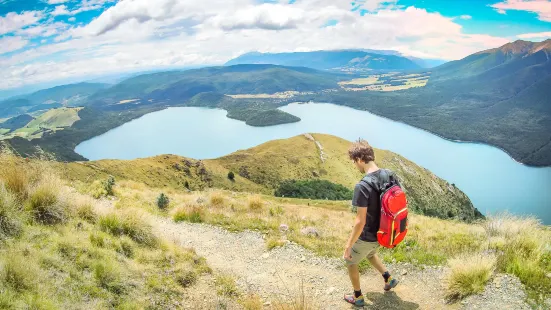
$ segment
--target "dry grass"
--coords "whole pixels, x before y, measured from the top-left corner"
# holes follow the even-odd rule
[[[248,205],[249,209],[257,211],[262,209],[264,205],[264,202],[260,196],[255,196],[257,195],[250,197],[248,201]]]
[[[21,199],[25,199],[28,195],[29,179],[27,169],[22,169],[16,165],[13,160],[7,160],[1,164],[5,167],[0,170],[0,178],[3,182],[7,190],[8,190],[16,195]]]
[[[209,201],[212,206],[222,206],[224,205],[226,201],[225,198],[221,192],[215,191],[216,192],[212,192],[209,197]]]
[[[262,310],[263,308],[263,303],[261,297],[256,294],[251,294],[247,296],[246,296],[241,300],[239,301],[245,310]]]
[[[158,241],[156,237],[153,235],[152,228],[148,223],[143,220],[139,213],[133,212],[124,212],[122,213],[112,213],[105,215],[99,217],[98,224],[100,229],[115,236],[128,236],[137,243],[149,246],[156,246]]]
[[[451,299],[459,299],[474,294],[482,292],[493,273],[496,267],[496,257],[493,255],[485,255],[477,253],[477,254],[459,256],[449,261],[450,271],[447,280],[447,297]]]
[[[70,216],[71,211],[67,199],[62,192],[62,183],[54,174],[45,174],[40,181],[29,190],[29,195],[26,208],[36,222],[49,225],[65,222]]]

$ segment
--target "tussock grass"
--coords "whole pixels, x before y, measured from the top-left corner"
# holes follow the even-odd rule
[[[134,213],[127,212],[122,214],[111,213],[100,217],[98,221],[100,229],[115,236],[127,236],[138,243],[143,245],[154,246],[157,244],[157,239],[153,234],[151,226],[147,223],[138,215]]]
[[[277,238],[271,237],[273,238],[269,238],[266,242],[266,246],[268,250],[271,250],[277,247],[281,247],[281,246],[285,245],[285,241]]]
[[[541,302],[543,299],[551,297],[551,278],[545,276],[551,272],[551,233],[543,227],[537,219],[529,217],[523,217],[513,216],[509,214],[500,214],[488,219],[484,224],[489,240],[489,249],[499,253],[497,264],[498,271],[512,274],[518,277],[527,289],[528,296],[537,302]]]
[[[465,255],[449,260],[450,272],[447,279],[447,297],[451,299],[459,299],[474,294],[482,292],[493,273],[496,267],[496,257],[493,255],[485,255],[477,253],[478,254]]]
[[[5,286],[19,293],[30,290],[36,285],[37,273],[32,264],[29,264],[29,258],[16,253],[10,253],[1,263],[0,275],[1,285]]]
[[[223,205],[225,202],[225,197],[221,194],[223,193],[217,192],[215,191],[210,194],[209,199],[210,205],[215,206],[223,206]]]
[[[176,222],[182,222],[184,221],[194,223],[203,223],[205,220],[205,213],[204,208],[198,205],[193,204],[180,208],[175,211],[173,215],[173,220]]]
[[[27,169],[22,169],[16,165],[15,160],[7,160],[4,158],[1,159],[6,161],[4,162],[5,166],[0,169],[0,178],[3,182],[7,190],[15,194],[18,198],[22,199],[26,198],[28,194],[28,190],[30,181]]]
[[[61,188],[61,181],[53,175],[47,174],[39,182],[30,189],[29,196],[26,204],[26,208],[30,213],[33,219],[39,223],[49,225],[58,224],[66,221],[71,216],[68,203],[62,195]]]
[[[0,241],[10,238],[14,237],[18,237],[22,234],[23,230],[23,225],[20,219],[20,213],[17,206],[17,200],[15,196],[6,189],[3,183],[0,183]]]
[[[243,307],[246,310],[262,310],[263,308],[263,303],[261,297],[256,294],[249,294],[249,295],[242,298],[239,302]]]
[[[260,196],[255,196],[257,195],[250,197],[248,201],[248,207],[249,209],[257,211],[262,209],[264,205],[264,202]]]
[[[232,276],[226,275],[218,275],[215,280],[216,287],[218,295],[231,298],[234,297],[239,297],[240,295],[239,289],[238,289],[235,281]]]
[[[89,198],[85,196],[77,196],[73,198],[73,203],[76,214],[79,218],[92,224],[96,223],[98,217],[93,207],[94,201]]]

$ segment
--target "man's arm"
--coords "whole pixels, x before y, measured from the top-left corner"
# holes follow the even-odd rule
[[[357,207],[357,214],[352,232],[345,246],[345,250],[343,255],[344,259],[351,259],[351,249],[354,244],[359,238],[362,232],[366,222],[368,199],[368,194],[363,187],[359,184],[354,188],[354,196],[352,200],[352,204]]]
[[[357,214],[352,232],[350,236],[346,245],[346,248],[351,248],[358,239],[360,236],[366,223],[367,207],[358,207],[357,210]]]

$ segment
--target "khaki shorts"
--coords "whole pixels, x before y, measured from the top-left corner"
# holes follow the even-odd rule
[[[380,246],[377,241],[373,242],[368,242],[360,240],[357,240],[355,244],[353,245],[351,253],[351,259],[346,261],[347,265],[355,265],[359,264],[362,259],[366,258],[370,258],[377,254],[377,251]]]

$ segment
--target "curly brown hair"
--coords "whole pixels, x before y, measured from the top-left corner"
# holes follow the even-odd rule
[[[359,140],[353,143],[350,148],[348,152],[350,157],[353,161],[361,160],[366,163],[370,162],[375,160],[375,156],[373,148],[372,148],[366,140],[360,139]]]

